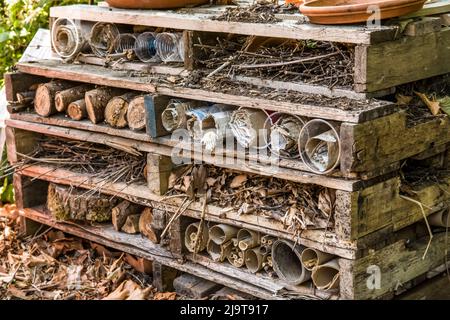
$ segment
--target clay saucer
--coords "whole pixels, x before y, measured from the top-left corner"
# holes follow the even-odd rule
[[[209,2],[209,0],[105,0],[111,7],[117,8],[136,9],[172,9],[186,7],[192,7],[192,6],[204,4]]]
[[[347,24],[365,22],[372,16],[372,12],[367,9],[371,6],[377,6],[380,11],[380,19],[384,19],[396,17],[420,10],[423,6],[426,0],[313,0],[300,5],[300,11],[309,18],[310,22],[320,24]]]

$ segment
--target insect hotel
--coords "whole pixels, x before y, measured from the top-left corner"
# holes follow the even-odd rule
[[[208,5],[172,10],[119,9],[105,4],[51,7],[50,38],[54,58],[18,62],[14,71],[5,75],[10,118],[7,122],[8,157],[14,168],[14,183],[17,205],[22,211],[25,231],[32,233],[39,223],[152,261],[154,284],[159,290],[190,290],[199,299],[225,286],[254,299],[392,299],[433,281],[446,281],[450,192],[450,119],[450,36],[449,1],[435,1],[414,12],[373,25],[312,22],[294,6],[240,1],[239,6]],[[186,289],[186,282],[195,283],[196,289]]]

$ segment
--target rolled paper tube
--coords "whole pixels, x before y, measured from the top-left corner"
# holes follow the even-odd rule
[[[311,272],[307,270],[304,267],[301,262],[301,254],[306,247],[284,240],[277,240],[272,247],[272,259],[273,269],[280,279],[292,285],[298,285],[311,279]]]
[[[51,30],[51,38],[52,46],[56,53],[64,60],[69,61],[75,59],[80,52],[85,52],[88,50],[89,46],[88,42],[89,32],[92,27],[93,23],[86,21],[76,21],[64,18],[59,18],[54,21]]]
[[[443,210],[441,210],[438,212],[434,213],[428,217],[428,221],[430,225],[438,227],[450,227],[450,219],[449,212],[450,210],[447,208]]]
[[[315,119],[306,123],[301,130],[299,138],[299,152],[303,161],[313,172],[322,174],[330,172],[339,164],[340,159],[341,145],[338,130],[338,126],[322,119]]]
[[[271,126],[270,131],[270,149],[273,153],[291,158],[298,157],[298,139],[301,130],[304,124],[303,120],[298,117],[293,115],[281,114],[278,118],[276,122]]]
[[[115,52],[116,50],[117,40],[120,34],[119,30],[115,24],[103,22],[97,22],[92,28],[89,37],[89,44],[93,53],[99,57],[104,57]]]
[[[237,235],[239,249],[243,251],[253,248],[260,245],[260,235],[258,232],[246,229],[240,229]]]
[[[320,251],[315,249],[309,248],[305,248],[302,253],[301,256],[301,261],[306,270],[312,271],[314,267],[315,267],[333,259],[335,256],[331,254]]]
[[[237,236],[238,230],[238,228],[231,226],[223,224],[218,224],[210,228],[209,233],[209,238],[214,242],[219,245],[229,241]]]
[[[245,251],[244,256],[245,264],[247,268],[250,272],[255,273],[259,271],[263,268],[263,264],[266,258],[266,255],[262,254],[258,247],[256,248],[250,249]]]
[[[160,33],[156,35],[155,42],[156,52],[160,59],[164,62],[184,62],[184,44],[183,40],[182,33],[169,33],[163,32],[165,33]]]
[[[229,255],[231,252],[233,247],[231,241],[229,241],[220,245],[209,239],[207,246],[207,250],[213,261],[219,262],[223,262]]]
[[[334,259],[322,265],[317,266],[313,269],[312,274],[312,279],[315,286],[320,290],[324,290],[326,291],[332,289],[337,289],[339,286],[339,269],[338,260]]]
[[[233,112],[229,125],[230,128],[237,141],[242,147],[247,148],[251,147],[262,148],[267,147],[267,140],[266,136],[271,126],[267,124],[266,120],[268,116],[263,110],[246,108],[241,108]]]
[[[195,248],[196,240],[199,226],[199,222],[198,222],[190,224],[186,229],[185,234],[185,245],[189,252],[194,252]],[[199,249],[198,248],[198,252],[200,252],[206,249],[208,241],[208,232],[207,228],[203,227],[202,233],[200,235],[199,243],[197,244]]]

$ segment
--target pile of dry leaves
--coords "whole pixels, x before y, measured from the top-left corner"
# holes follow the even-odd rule
[[[60,231],[45,227],[37,231],[35,235],[23,238],[19,235],[18,212],[14,205],[7,205],[0,209],[0,299],[60,299],[64,300],[75,299],[79,300],[94,299],[175,299],[175,292],[158,293],[151,285],[151,276],[139,271],[148,271],[150,262],[144,263],[138,259],[120,252],[116,252],[97,244],[67,235]]]
[[[335,197],[333,190],[310,184],[302,184],[271,177],[239,173],[231,170],[212,166],[200,165],[180,167],[173,171],[169,180],[169,195],[184,194],[191,199],[206,193],[210,203],[226,208],[234,208],[240,214],[256,214],[283,222],[287,229],[298,232],[305,229],[332,228]]]

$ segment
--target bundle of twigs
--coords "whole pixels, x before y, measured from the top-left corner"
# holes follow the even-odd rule
[[[38,141],[37,148],[30,154],[25,154],[17,153],[23,159],[8,169],[5,173],[11,172],[14,170],[19,171],[31,165],[40,164],[47,164],[57,168],[63,168],[77,173],[88,174],[90,178],[98,179],[98,189],[103,185],[118,182],[129,184],[143,180],[145,180],[144,172],[146,165],[146,161],[145,157],[135,150],[127,152],[124,146],[119,150],[105,145],[87,142],[50,137],[46,137]]]
[[[201,49],[202,55],[197,62],[206,69],[212,70],[211,74],[220,74],[230,76],[237,75],[267,78],[280,81],[301,82],[324,85],[331,87],[337,86],[342,87],[350,87],[353,83],[353,69],[354,63],[353,54],[353,47],[343,44],[337,44],[329,42],[318,42],[299,40],[291,40],[268,38],[263,41],[256,37],[238,36],[227,38],[216,38],[213,44],[203,44],[200,39],[195,46]]]
[[[190,197],[195,197],[200,194],[207,194],[211,203],[224,208],[233,208],[241,214],[256,214],[283,222],[287,228],[296,231],[307,229],[324,228],[332,227],[332,218],[334,199],[327,198],[326,194],[327,189],[314,185],[297,183],[276,178],[240,173],[227,169],[210,166],[202,166],[197,165],[181,168],[173,172],[169,181],[169,196],[185,194]],[[323,202],[329,201],[328,206]]]

